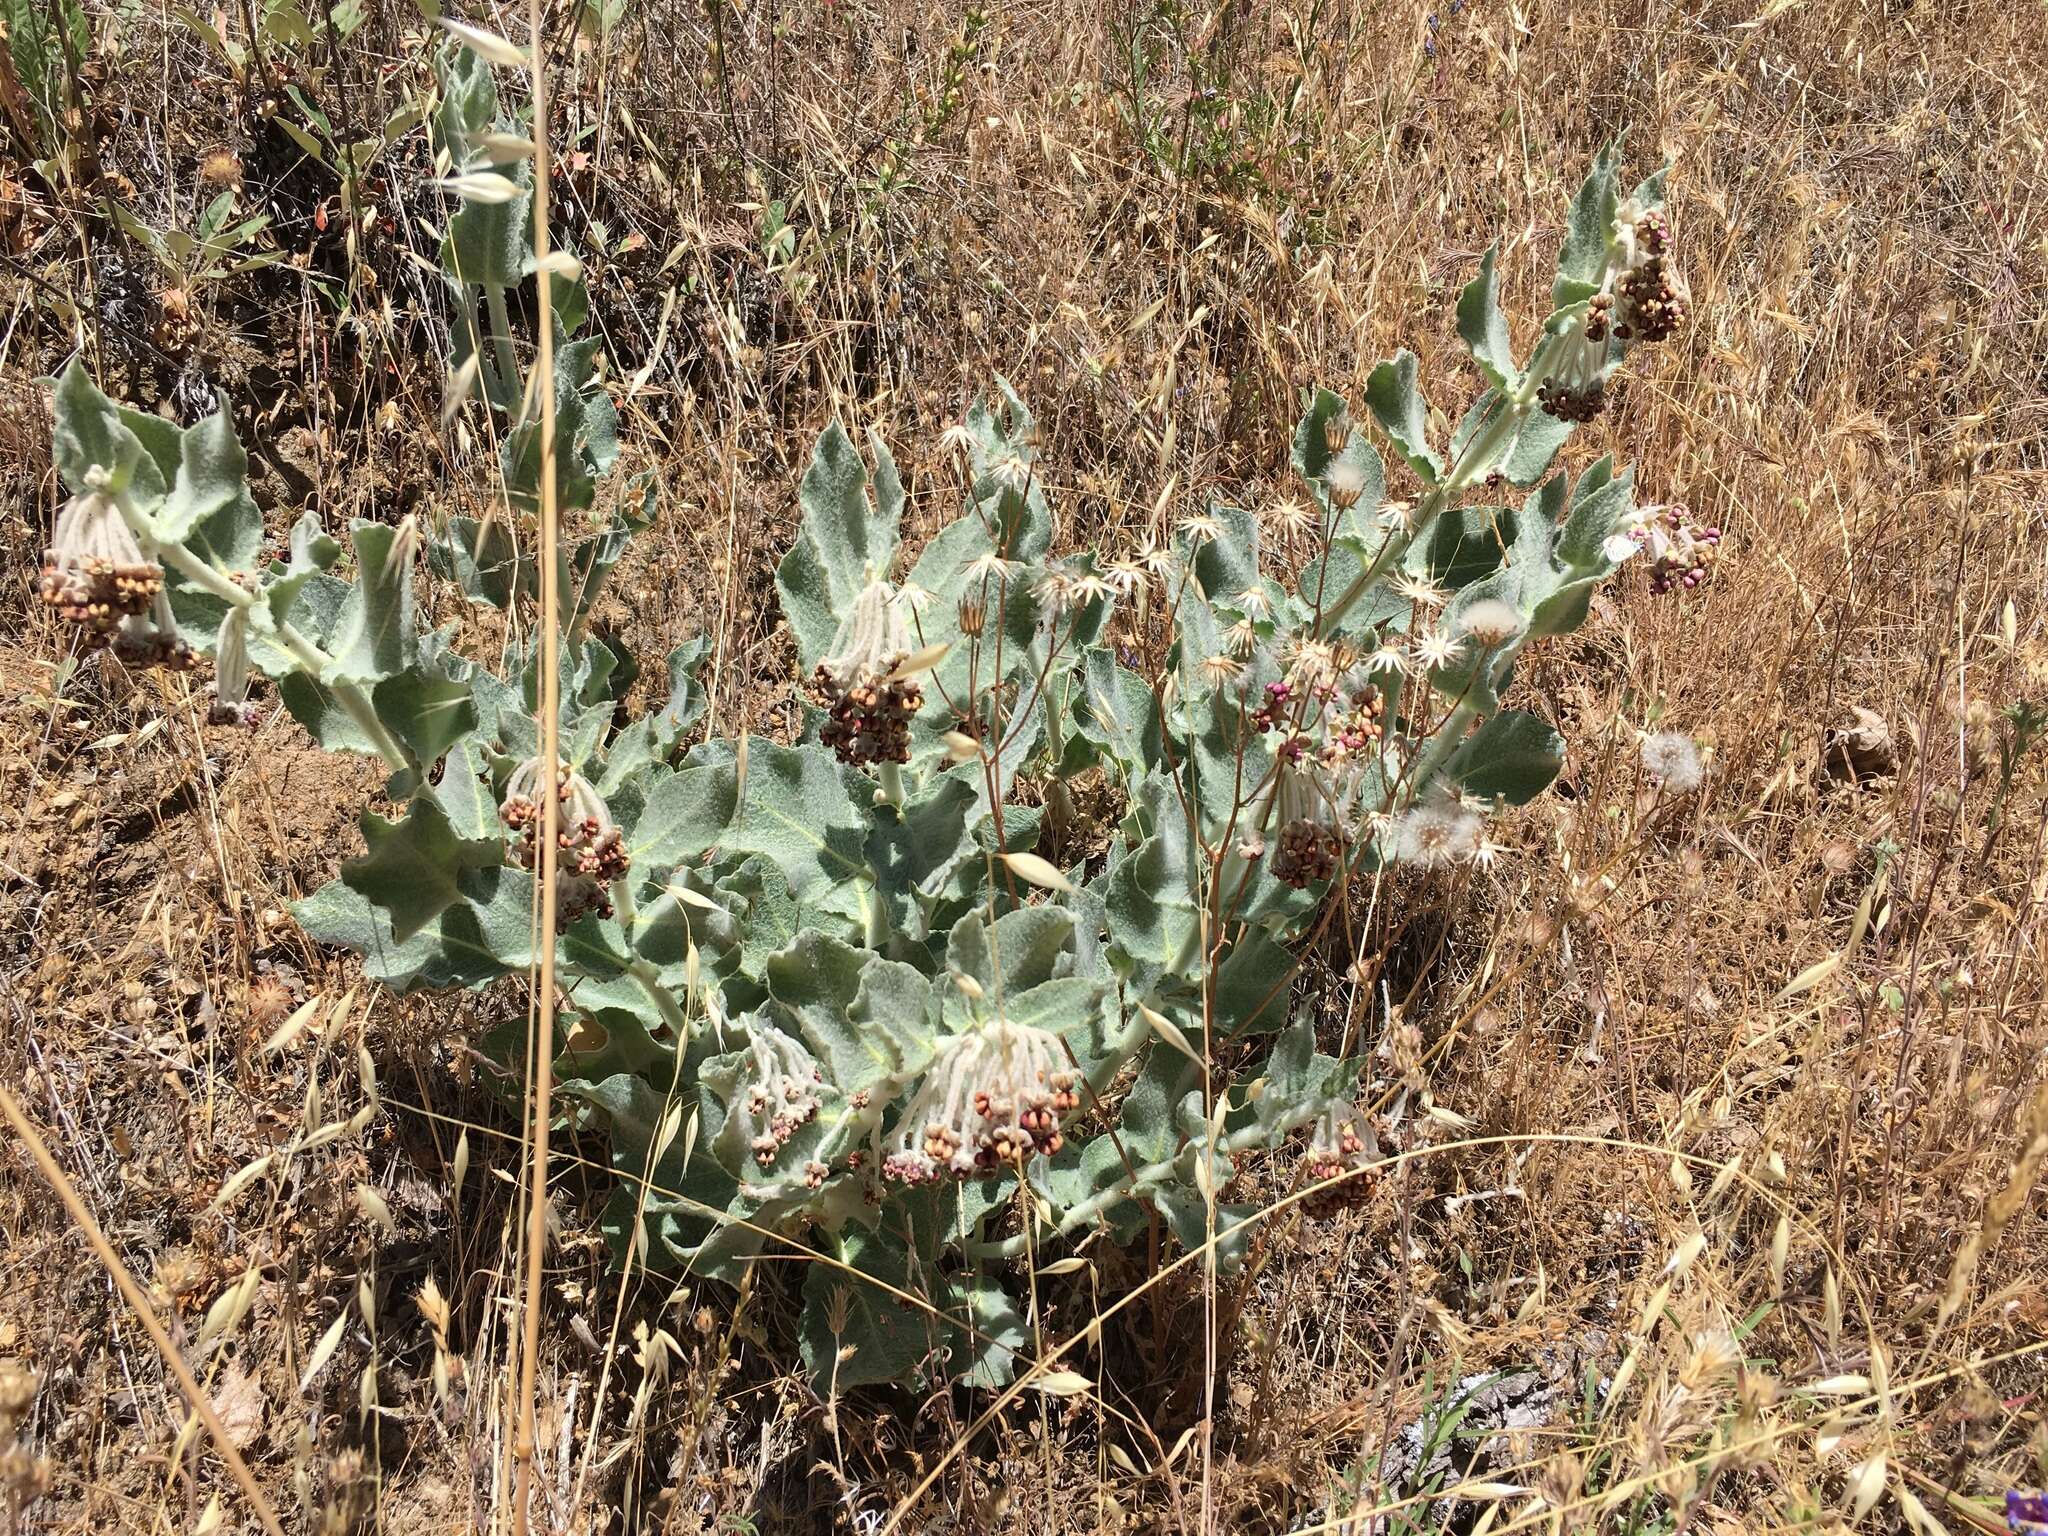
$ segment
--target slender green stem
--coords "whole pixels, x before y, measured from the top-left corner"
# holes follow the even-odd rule
[[[1473,435],[1446,474],[1429,492],[1406,529],[1389,535],[1369,566],[1324,613],[1319,632],[1327,634],[1428,529],[1450,500],[1493,469],[1504,452],[1511,448],[1532,405],[1553,354],[1562,341],[1559,335],[1547,333],[1530,360],[1529,368],[1514,390],[1502,397],[1501,408]]]
[[[288,622],[271,624],[269,631],[279,643],[315,680],[327,687],[379,754],[393,769],[410,770],[418,777],[421,766],[381,721],[364,689],[354,683],[326,681],[334,658]],[[220,600],[245,609],[256,609],[260,596],[236,584],[179,543],[159,544],[159,557],[182,576]]]
[[[500,285],[488,284],[484,286],[491,323],[492,338],[502,380],[506,385],[516,385],[521,377],[514,350],[505,289]]]
[[[634,961],[627,972],[654,1005],[662,1020],[674,1035],[679,1047],[688,1039],[690,1025],[683,1008],[671,991],[660,982],[658,971],[649,960],[642,958]]]
[[[880,789],[877,801],[901,808],[905,798],[905,789],[900,764],[891,761],[882,763],[879,767],[879,779]]]

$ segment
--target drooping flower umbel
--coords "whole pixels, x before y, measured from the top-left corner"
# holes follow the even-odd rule
[[[913,1185],[950,1177],[959,1178],[1017,1167],[1034,1155],[1052,1156],[1062,1147],[1061,1119],[1079,1106],[1078,1080],[1057,1038],[1044,1030],[999,1019],[950,1040],[928,1070],[897,1124],[894,1146],[882,1165],[885,1176]]]
[[[626,873],[630,864],[622,835],[614,824],[605,801],[585,778],[564,764],[555,773],[556,791],[560,802],[557,871],[557,925],[564,929],[590,910],[608,918],[613,911],[607,888]],[[538,873],[540,866],[540,843],[544,821],[540,797],[546,771],[538,754],[520,763],[508,780],[500,815],[509,830],[522,834],[511,850],[520,866]]]
[[[106,471],[96,468],[87,472],[85,489],[71,498],[60,512],[43,561],[38,587],[40,598],[62,618],[79,627],[88,646],[111,646],[118,658],[132,665],[162,665],[181,671],[193,665],[193,650],[181,635],[166,596],[162,566],[125,519],[115,496],[108,492]]]
[[[764,1169],[773,1166],[783,1145],[818,1113],[820,1102],[818,1089],[823,1077],[817,1063],[800,1043],[764,1019],[751,1027],[741,1092],[728,1112],[738,1119],[742,1137],[757,1164]]]
[[[910,755],[909,724],[924,702],[923,686],[917,679],[893,677],[909,649],[909,635],[896,593],[887,582],[877,580],[863,588],[836,638],[834,652],[822,661],[805,689],[813,702],[829,713],[819,737],[844,762],[858,767],[873,763],[907,763]]]
[[[1383,732],[1385,699],[1377,686],[1358,677],[1361,670],[1351,649],[1308,640],[1293,646],[1287,679],[1266,685],[1264,703],[1252,720],[1261,730],[1285,733],[1278,745],[1273,820],[1279,825],[1273,874],[1284,883],[1299,888],[1335,876],[1356,818],[1356,804],[1369,759],[1376,751]]]
[[[1606,541],[1605,554],[1617,564],[1641,551],[1651,559],[1651,592],[1659,596],[1678,588],[1692,589],[1705,579],[1718,557],[1723,536],[1720,527],[1696,522],[1684,506],[1675,504],[1641,507],[1625,527]]]
[[[1346,1101],[1329,1105],[1314,1122],[1302,1168],[1303,1181],[1314,1186],[1369,1167],[1378,1160],[1378,1144],[1370,1123],[1360,1109]],[[1312,1213],[1326,1215],[1346,1205],[1355,1203],[1365,1191],[1365,1181],[1353,1178],[1309,1197]]]
[[[1609,238],[1607,263],[1599,290],[1589,298],[1585,315],[1569,324],[1563,365],[1545,376],[1536,395],[1545,412],[1570,422],[1591,421],[1604,406],[1606,381],[1620,355],[1620,344],[1655,343],[1668,338],[1687,315],[1687,302],[1669,267],[1670,230],[1661,211],[1629,199],[1619,206]]]

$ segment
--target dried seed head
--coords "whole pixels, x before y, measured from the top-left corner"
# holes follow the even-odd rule
[[[1641,746],[1641,758],[1645,775],[1657,787],[1674,794],[1684,794],[1698,787],[1703,778],[1701,758],[1696,744],[1689,736],[1678,732],[1663,732],[1645,738]]]
[[[1335,459],[1325,469],[1325,484],[1331,503],[1340,510],[1349,510],[1357,505],[1362,497],[1366,482],[1366,475],[1362,465],[1347,459]]]
[[[1482,649],[1491,650],[1500,648],[1521,634],[1523,625],[1520,613],[1514,606],[1502,600],[1489,598],[1473,603],[1455,616],[1462,634],[1469,637]]]
[[[1477,854],[1483,841],[1483,824],[1479,816],[1452,801],[1412,807],[1394,820],[1391,830],[1391,851],[1396,859],[1426,868],[1469,860]]]

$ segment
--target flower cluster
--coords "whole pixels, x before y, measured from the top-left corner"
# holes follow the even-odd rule
[[[1053,1156],[1063,1144],[1060,1120],[1079,1106],[1078,1081],[1056,1037],[1043,1030],[999,1020],[950,1040],[925,1076],[898,1123],[895,1145],[883,1163],[884,1176],[912,1185],[1018,1167],[1034,1155]]]
[[[1313,1186],[1370,1168],[1378,1159],[1377,1140],[1365,1115],[1350,1103],[1335,1103],[1324,1110],[1314,1123],[1302,1169],[1303,1182]],[[1311,1195],[1304,1203],[1314,1215],[1326,1216],[1358,1202],[1367,1190],[1367,1180],[1354,1177]]]
[[[1543,411],[1566,422],[1587,422],[1597,416],[1605,403],[1606,381],[1620,355],[1615,344],[1652,343],[1668,339],[1687,316],[1688,304],[1669,265],[1670,233],[1662,211],[1627,201],[1620,206],[1610,238],[1606,270],[1599,290],[1588,299],[1585,313],[1558,344],[1566,350],[1563,366],[1543,378],[1536,394]]]
[[[1624,208],[1624,241],[1629,256],[1616,284],[1621,306],[1615,336],[1621,340],[1655,344],[1669,338],[1688,315],[1688,302],[1668,268],[1670,230],[1661,210],[1652,207],[1629,216]]]
[[[1721,528],[1695,522],[1684,505],[1641,507],[1630,524],[1608,541],[1606,554],[1617,563],[1639,552],[1647,554],[1652,562],[1650,589],[1659,596],[1680,588],[1691,589],[1702,582],[1717,559],[1723,536]]]
[[[799,1042],[764,1020],[751,1029],[743,1090],[728,1112],[738,1119],[740,1132],[757,1166],[771,1168],[784,1144],[819,1112],[822,1074],[816,1062]],[[817,1183],[823,1183],[824,1166],[813,1162],[806,1166],[807,1182],[815,1168]]]
[[[136,666],[159,665],[182,671],[193,665],[193,650],[179,632],[166,596],[163,569],[122,515],[117,499],[106,492],[104,471],[89,472],[86,489],[71,498],[60,513],[43,560],[38,589],[41,600],[65,620],[80,627],[88,646],[109,645],[122,661]]]
[[[560,803],[557,872],[557,927],[564,929],[591,910],[607,918],[613,911],[607,888],[626,873],[630,865],[622,834],[614,824],[604,800],[582,775],[562,764],[555,773],[556,791]],[[536,872],[540,869],[540,841],[544,822],[541,783],[545,770],[537,755],[522,762],[509,778],[499,815],[508,829],[523,834],[512,850],[520,866]]]
[[[829,713],[819,737],[845,764],[908,763],[910,753],[909,724],[924,703],[923,685],[916,679],[894,676],[909,651],[909,639],[896,594],[886,582],[875,581],[864,587],[839,635],[837,650],[821,662],[805,689],[812,702]]]
[[[1286,733],[1279,745],[1275,813],[1279,828],[1273,874],[1284,883],[1299,888],[1334,877],[1341,863],[1366,762],[1381,741],[1385,727],[1385,698],[1375,684],[1351,681],[1353,656],[1323,644],[1298,645],[1287,680],[1267,684],[1264,704],[1252,715],[1254,725],[1263,731]]]
[[[248,702],[251,674],[247,645],[248,609],[239,606],[230,609],[218,632],[215,649],[215,680],[212,698],[208,707],[207,720],[210,725],[251,725],[255,723],[255,710]]]

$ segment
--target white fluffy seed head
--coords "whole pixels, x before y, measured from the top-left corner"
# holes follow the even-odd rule
[[[1668,792],[1682,794],[1697,788],[1704,777],[1700,753],[1693,739],[1680,732],[1664,732],[1645,737],[1641,747],[1641,757],[1644,774]]]
[[[1453,802],[1414,807],[1395,820],[1393,827],[1393,851],[1396,859],[1426,868],[1469,860],[1477,854],[1483,841],[1483,823],[1478,815]]]
[[[1480,647],[1491,650],[1503,646],[1521,633],[1523,627],[1520,614],[1513,605],[1499,599],[1487,598],[1473,603],[1456,617],[1461,633],[1471,637]]]

